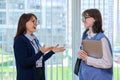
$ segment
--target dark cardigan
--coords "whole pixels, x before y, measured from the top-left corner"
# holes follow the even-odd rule
[[[35,51],[33,47],[28,39],[28,38],[23,35],[19,36],[14,40],[14,53],[16,62],[17,76],[17,80],[38,80],[36,74],[36,61],[42,56],[43,56],[43,60],[42,61],[43,66],[42,68],[44,72],[43,78],[45,79],[45,61],[53,55],[54,53],[53,51],[49,51],[47,54],[43,55],[44,54],[40,51],[36,54],[35,55]]]

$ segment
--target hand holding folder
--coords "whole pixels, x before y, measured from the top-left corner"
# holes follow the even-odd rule
[[[103,54],[102,46],[102,42],[101,41],[91,40],[83,40],[82,42],[83,46],[83,50],[87,52],[89,54],[87,55],[93,57],[98,58],[102,58]]]

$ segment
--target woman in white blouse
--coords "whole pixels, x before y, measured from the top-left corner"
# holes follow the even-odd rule
[[[112,80],[113,71],[112,70],[113,61],[112,58],[112,52],[111,45],[108,39],[104,34],[102,28],[102,20],[100,11],[97,9],[88,9],[84,11],[82,15],[83,17],[83,23],[86,30],[85,31],[83,34],[83,40],[101,40],[102,42],[103,55],[102,58],[95,58],[87,55],[87,54],[84,50],[80,50],[79,55],[79,56],[82,60],[80,65],[79,74],[79,80]]]

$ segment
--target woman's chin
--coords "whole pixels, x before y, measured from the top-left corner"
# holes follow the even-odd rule
[[[36,32],[36,29],[34,29],[33,32]]]
[[[87,29],[89,28],[85,26],[85,29]]]

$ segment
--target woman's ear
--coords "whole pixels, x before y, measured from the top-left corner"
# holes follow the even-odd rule
[[[93,18],[91,20],[92,23],[95,23],[96,20]]]
[[[93,21],[95,22],[96,21],[93,17]]]

